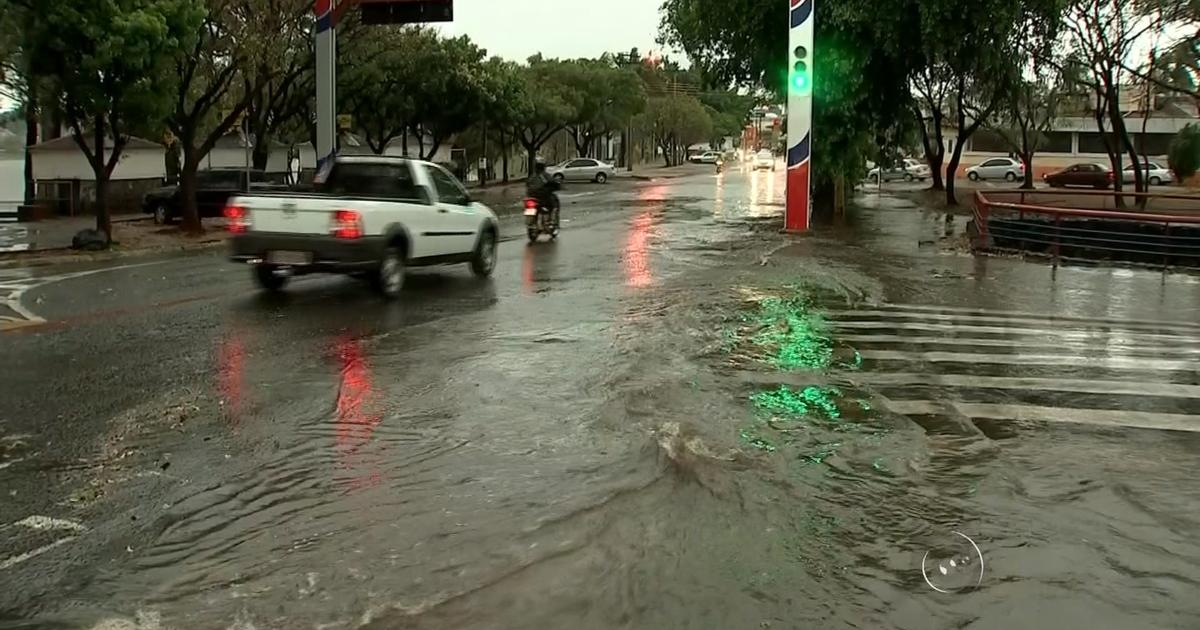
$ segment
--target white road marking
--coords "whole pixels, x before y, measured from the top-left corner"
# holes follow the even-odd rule
[[[868,363],[850,378],[870,388],[881,388],[878,406],[899,414],[1153,429],[1158,430],[1200,432],[1200,384],[1164,382],[1163,371],[1195,372],[1200,369],[1200,328],[1184,322],[1131,322],[1073,317],[1038,316],[947,307],[880,305],[869,311],[837,311],[830,314],[830,323],[835,341],[852,345]],[[1101,367],[1121,371],[1118,376],[1090,380],[1066,373],[1024,377],[1036,365],[1070,367]],[[972,402],[989,389],[1006,391],[995,402]],[[989,366],[985,375],[967,373],[967,366]]]
[[[1197,399],[1197,407],[1200,408],[1200,386],[1179,384],[1124,381],[1046,378],[981,376],[948,374],[890,373],[865,373],[854,378],[867,384],[877,386],[919,385],[964,388],[982,388],[1020,390],[1038,390],[1060,392],[1144,396]]]
[[[23,526],[37,530],[67,530],[79,532],[85,531],[86,528],[81,524],[74,521],[38,515],[32,515],[24,519],[13,524]]]
[[[1088,366],[1116,369],[1135,369],[1161,371],[1188,371],[1200,368],[1200,364],[1194,361],[1177,361],[1149,358],[1135,358],[1111,356],[1095,357],[1060,355],[1002,354],[988,354],[945,352],[932,351],[928,352],[914,352],[883,350],[864,350],[859,352],[862,359],[913,361],[939,363],[943,362],[956,363],[1015,365]]]
[[[24,307],[22,303],[23,295],[32,289],[44,287],[59,282],[114,271],[164,264],[172,260],[156,261],[115,266],[86,271],[46,276],[34,276],[24,269],[7,272],[0,272],[0,309],[8,308],[18,316],[0,316],[0,332],[19,328],[44,324],[46,320]]]
[[[73,535],[72,536],[57,540],[49,544],[25,553],[10,557],[0,562],[0,571],[5,570],[24,562],[44,553],[76,539]]]
[[[1084,409],[1020,405],[967,403],[948,401],[894,401],[886,400],[881,405],[894,412],[905,415],[943,415],[948,408],[968,418],[1078,424],[1108,427],[1127,427],[1190,432],[1200,432],[1200,419],[1198,415],[1110,410]]]

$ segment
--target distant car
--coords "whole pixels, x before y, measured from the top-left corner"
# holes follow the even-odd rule
[[[883,182],[901,180],[910,182],[915,180],[924,181],[931,176],[931,171],[927,164],[912,158],[905,158],[899,163],[893,166],[885,168],[875,167],[868,171],[867,177],[870,181],[878,183],[882,173]]]
[[[1110,168],[1104,165],[1095,163],[1079,163],[1056,172],[1043,175],[1044,182],[1053,187],[1084,186],[1102,189],[1111,187],[1114,181],[1114,177]]]
[[[605,183],[615,175],[615,166],[590,158],[578,158],[565,161],[555,166],[547,168],[547,172],[558,181],[593,181],[597,183]]]
[[[706,152],[694,155],[688,158],[688,161],[697,164],[715,164],[722,159],[722,153],[715,151]]]
[[[1005,157],[989,159],[978,165],[970,167],[966,171],[967,177],[972,181],[995,179],[1002,179],[1011,182],[1025,179],[1025,168],[1023,162],[1011,158]]]
[[[1144,179],[1151,185],[1171,184],[1174,180],[1172,172],[1166,167],[1156,162],[1148,161],[1142,164]],[[1129,164],[1123,171],[1123,183],[1135,183],[1134,164]]]
[[[768,149],[763,149],[756,154],[754,160],[754,166],[755,170],[776,170],[776,159],[774,153]]]
[[[229,198],[249,191],[284,191],[289,188],[285,185],[271,183],[266,173],[260,170],[230,169],[212,169],[198,172],[197,178],[196,201],[200,218],[221,216]],[[182,203],[180,186],[176,185],[153,189],[143,196],[142,211],[153,216],[155,223],[162,224],[170,223],[182,216]]]

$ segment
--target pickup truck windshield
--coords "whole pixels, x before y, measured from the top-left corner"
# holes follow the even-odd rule
[[[342,196],[382,197],[392,199],[421,200],[408,163],[339,163],[334,166],[326,182],[316,187],[319,192]]]

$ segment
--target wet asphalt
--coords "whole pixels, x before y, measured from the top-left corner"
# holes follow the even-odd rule
[[[680,178],[570,188],[561,240],[528,246],[517,222],[505,220],[496,278],[479,282],[463,267],[413,270],[400,304],[383,304],[352,278],[298,279],[282,298],[257,294],[245,269],[224,261],[220,251],[89,266],[0,270],[9,317],[39,320],[0,337],[0,628],[768,628],[845,627],[914,628],[1191,628],[1200,611],[1193,594],[1200,583],[1200,489],[1192,469],[1200,441],[1200,277],[1152,270],[974,257],[964,250],[964,218],[922,210],[903,195],[861,193],[848,215],[799,238],[779,234],[783,172],[716,175],[697,169]]]

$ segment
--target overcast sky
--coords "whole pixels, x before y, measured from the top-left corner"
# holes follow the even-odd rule
[[[449,34],[467,34],[491,54],[517,61],[522,61],[540,51],[547,57],[595,57],[605,52],[627,51],[636,46],[643,52],[657,48],[655,41],[658,33],[660,0],[454,0],[454,22],[441,27]]]

